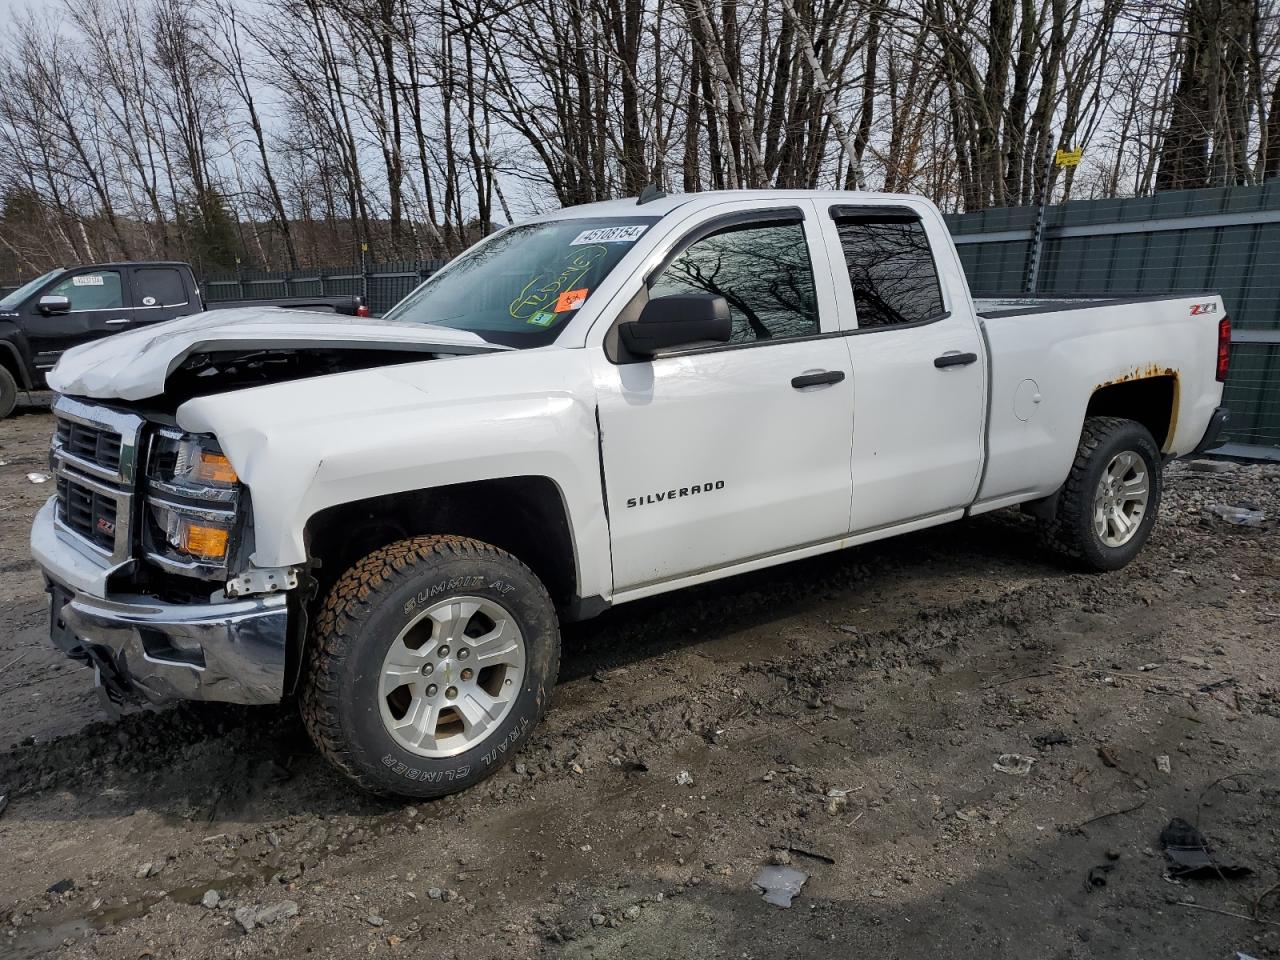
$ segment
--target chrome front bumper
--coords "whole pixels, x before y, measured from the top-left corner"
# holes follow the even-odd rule
[[[97,669],[100,683],[117,697],[140,697],[155,702],[184,699],[253,704],[280,702],[284,688],[288,602],[284,594],[191,604],[167,604],[145,596],[108,595],[107,580],[119,567],[104,566],[58,534],[52,500],[38,513],[31,535],[32,553],[46,575],[51,596],[51,637],[57,646],[74,658],[86,661]]]

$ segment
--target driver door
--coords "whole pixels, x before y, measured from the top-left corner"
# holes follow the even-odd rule
[[[714,570],[843,536],[849,525],[853,397],[850,357],[845,338],[838,335],[831,274],[810,203],[768,204],[695,223],[648,282],[648,297],[699,291],[724,296],[730,307],[734,333],[729,344],[675,350],[644,361],[614,364],[601,351],[596,373],[603,464],[611,538],[615,593]]]
[[[86,268],[64,274],[51,285],[29,300],[23,311],[23,325],[32,352],[34,367],[43,374],[53,367],[62,353],[71,347],[129,329],[132,325],[132,313],[130,295],[123,268]],[[70,302],[70,310],[63,314],[43,315],[38,305],[42,296],[66,296]]]

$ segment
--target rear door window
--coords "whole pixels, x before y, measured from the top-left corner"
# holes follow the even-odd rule
[[[121,272],[117,270],[96,270],[91,272],[78,273],[66,278],[47,291],[45,295],[66,296],[70,301],[72,311],[85,311],[123,308],[124,298]]]
[[[187,303],[187,296],[181,271],[171,267],[148,267],[135,269],[134,274],[134,286],[138,305],[142,307],[165,307],[183,305]]]
[[[853,293],[859,329],[882,329],[939,319],[945,313],[935,261],[924,226],[919,217],[909,211],[863,212],[844,212],[837,209],[832,214],[840,240]]]

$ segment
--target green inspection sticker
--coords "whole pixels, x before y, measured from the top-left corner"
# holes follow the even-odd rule
[[[554,322],[556,314],[551,312],[544,311],[540,311],[528,318],[527,323],[545,328]]]

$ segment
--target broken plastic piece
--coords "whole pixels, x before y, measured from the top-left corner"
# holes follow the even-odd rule
[[[1237,879],[1250,875],[1253,871],[1249,867],[1219,863],[1211,854],[1206,839],[1197,828],[1181,818],[1173,818],[1159,836],[1166,855],[1172,864],[1168,871],[1170,876],[1177,879]]]
[[[31,472],[26,475],[26,477],[30,483],[37,484],[41,484],[46,482],[51,478],[48,474],[36,472]]]
[[[1208,507],[1209,512],[1230,524],[1253,527],[1261,527],[1266,519],[1265,513],[1253,503],[1240,503],[1235,505],[1213,504]]]
[[[1024,776],[1030,772],[1033,765],[1037,762],[1036,758],[1017,754],[1001,754],[993,765],[995,771],[1011,775]]]
[[[788,866],[771,866],[762,867],[753,882],[762,892],[764,901],[780,907],[789,908],[794,898],[798,895],[808,878],[808,874]]]

